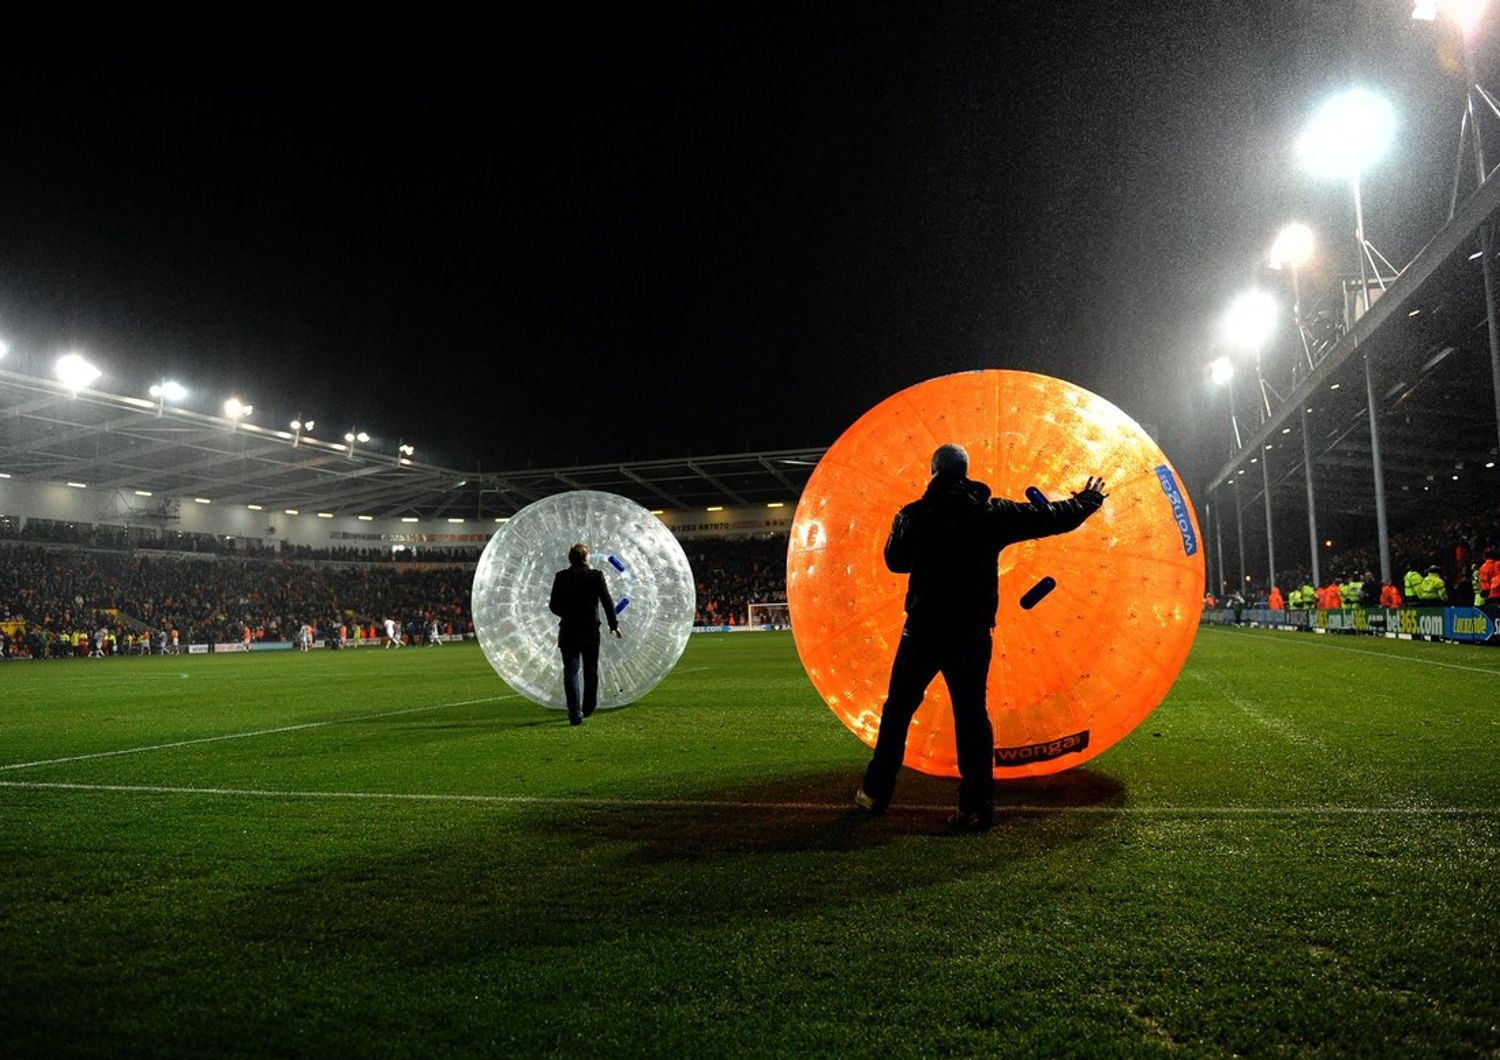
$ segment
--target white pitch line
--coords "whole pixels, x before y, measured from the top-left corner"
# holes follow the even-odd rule
[[[0,765],[0,771],[6,771],[132,754],[295,731],[436,710],[451,707],[518,698],[518,694],[513,694],[452,702],[371,714],[277,727],[268,729],[219,735],[130,748],[25,762]]]
[[[704,799],[662,799],[574,796],[485,795],[430,793],[317,791],[141,785],[92,784],[60,782],[0,781],[0,788],[89,792],[266,798],[463,803],[501,805],[592,806],[618,808],[760,810],[834,812],[853,810],[852,803],[748,801]],[[1071,814],[1180,816],[1419,816],[1423,817],[1500,816],[1500,807],[1307,805],[1293,806],[1093,805],[1061,806],[1021,804],[996,806],[997,817],[1012,814],[1050,815]],[[951,812],[952,806],[902,804],[900,810],[931,812]]]
[[[1375,657],[1387,660],[1423,664],[1485,674],[1491,676],[1500,677],[1500,669],[1467,666],[1434,660],[1404,656],[1376,651],[1370,651],[1323,643],[1322,639],[1310,642],[1304,642],[1294,638],[1290,640],[1281,640],[1274,642],[1280,644],[1290,643],[1297,646],[1307,646],[1322,650],[1330,650]]]

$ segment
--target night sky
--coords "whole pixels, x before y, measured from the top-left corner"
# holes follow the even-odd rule
[[[1275,229],[1297,216],[1323,235],[1322,277],[1354,267],[1348,190],[1314,183],[1293,169],[1292,142],[1309,113],[1331,90],[1356,82],[1388,93],[1401,121],[1397,150],[1366,181],[1369,235],[1398,265],[1418,250],[1446,215],[1463,89],[1455,30],[1408,21],[1409,4],[1375,3],[704,5],[428,22],[146,21],[15,28],[0,64],[0,336],[12,346],[4,368],[47,375],[55,353],[78,347],[106,370],[100,389],[135,394],[166,374],[195,390],[188,405],[210,411],[232,392],[255,404],[260,424],[314,416],[327,436],[358,425],[388,449],[404,438],[428,461],[490,470],[828,444],[863,411],[894,391],[937,374],[977,367],[1028,368],[1064,377],[1105,395],[1151,428],[1194,485],[1217,466],[1228,436],[1203,379],[1215,317],[1238,288],[1279,280],[1260,266]]]

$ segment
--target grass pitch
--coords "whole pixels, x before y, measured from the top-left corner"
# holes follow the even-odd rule
[[[1133,735],[1085,767],[1044,782],[1003,787],[998,827],[982,838],[941,835],[954,784],[905,773],[890,817],[865,820],[846,809],[868,753],[816,699],[786,634],[694,638],[677,671],[640,705],[597,715],[581,728],[506,693],[474,647],[0,665],[0,1049],[5,1055],[734,1054],[821,1055],[1278,1053],[1492,1055],[1500,1048],[1500,765],[1500,652],[1443,645],[1205,629],[1170,698]]]

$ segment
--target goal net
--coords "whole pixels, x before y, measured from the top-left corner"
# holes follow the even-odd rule
[[[757,602],[748,604],[747,624],[750,628],[775,629],[790,629],[790,619],[788,605],[784,600],[774,602]]]

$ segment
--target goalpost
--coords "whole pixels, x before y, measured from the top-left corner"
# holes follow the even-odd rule
[[[753,602],[748,604],[747,615],[747,626],[752,629],[766,629],[777,630],[790,628],[790,619],[787,601],[775,601],[773,602]]]

